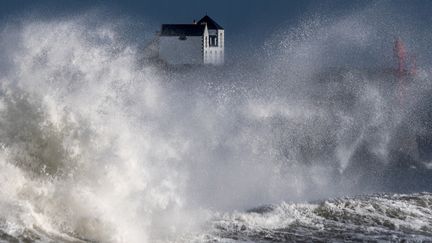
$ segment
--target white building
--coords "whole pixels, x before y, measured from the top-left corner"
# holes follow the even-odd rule
[[[220,65],[224,63],[224,49],[225,45],[224,40],[224,29],[207,15],[200,20],[191,24],[163,24],[157,40],[158,50],[158,58],[169,64],[175,65],[180,64],[209,64]]]

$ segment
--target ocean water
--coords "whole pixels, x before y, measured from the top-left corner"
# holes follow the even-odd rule
[[[375,6],[355,14],[335,19],[310,18],[293,29],[279,31],[262,46],[258,57],[220,67],[168,68],[143,60],[141,47],[126,40],[118,23],[100,22],[93,15],[47,20],[30,17],[3,24],[0,33],[0,225],[0,240],[7,242],[248,242],[319,241],[432,241],[431,206],[432,165],[430,161],[432,139],[430,66],[427,57],[429,32],[415,33],[410,23],[404,25],[387,16],[382,17]],[[419,54],[417,73],[401,78],[394,75],[393,42],[395,25],[405,38],[407,49]]]
[[[394,194],[379,194],[347,198],[342,198],[315,203],[282,204],[278,205],[264,206],[252,209],[246,212],[221,215],[212,220],[208,232],[194,239],[195,242],[303,242],[307,241],[320,242],[399,242],[403,241],[410,242],[428,242],[432,240],[431,227],[431,194],[426,193],[408,195]]]

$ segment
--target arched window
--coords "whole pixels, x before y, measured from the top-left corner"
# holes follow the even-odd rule
[[[211,47],[216,46],[214,47],[218,46],[218,36],[216,35],[210,35],[209,38],[209,46]]]

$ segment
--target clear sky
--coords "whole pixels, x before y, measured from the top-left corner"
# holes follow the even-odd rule
[[[128,18],[137,23],[144,23],[147,33],[153,33],[158,30],[163,23],[189,23],[200,18],[207,13],[225,28],[227,43],[227,48],[247,49],[251,46],[262,46],[267,39],[281,28],[286,29],[297,26],[307,18],[319,16],[319,17],[332,18],[339,16],[349,15],[375,4],[379,4],[397,9],[400,13],[407,12],[406,16],[401,16],[402,20],[395,17],[395,20],[403,22],[407,16],[416,18],[405,21],[415,21],[412,25],[417,29],[429,31],[432,24],[432,1],[426,0],[399,0],[395,1],[357,0],[230,0],[184,0],[178,1],[166,0],[62,0],[0,0],[0,20],[10,20],[17,16],[29,14],[34,14],[43,18],[54,18],[81,14],[94,9],[99,10],[111,21],[115,21],[116,17]],[[139,26],[138,29],[130,32],[136,35],[135,39],[141,40]],[[387,14],[385,7],[374,15]],[[422,40],[425,44],[428,40]]]
[[[342,14],[362,7],[373,1],[366,1],[314,0],[230,0],[211,1],[207,0],[183,0],[179,1],[167,0],[126,0],[120,1],[106,0],[0,0],[0,16],[10,16],[36,11],[46,18],[78,14],[90,9],[98,8],[115,15],[127,16],[139,20],[147,21],[153,25],[156,30],[161,23],[188,23],[207,14],[219,22],[226,30],[227,34],[232,33],[244,40],[243,36],[258,42],[264,38],[282,25],[296,24],[300,18],[318,11],[330,14]]]

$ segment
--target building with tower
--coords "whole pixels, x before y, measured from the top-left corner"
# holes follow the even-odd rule
[[[224,28],[207,15],[200,20],[191,24],[163,24],[157,38],[147,48],[155,52],[153,56],[170,65],[199,64],[221,65],[224,63],[225,53]]]

